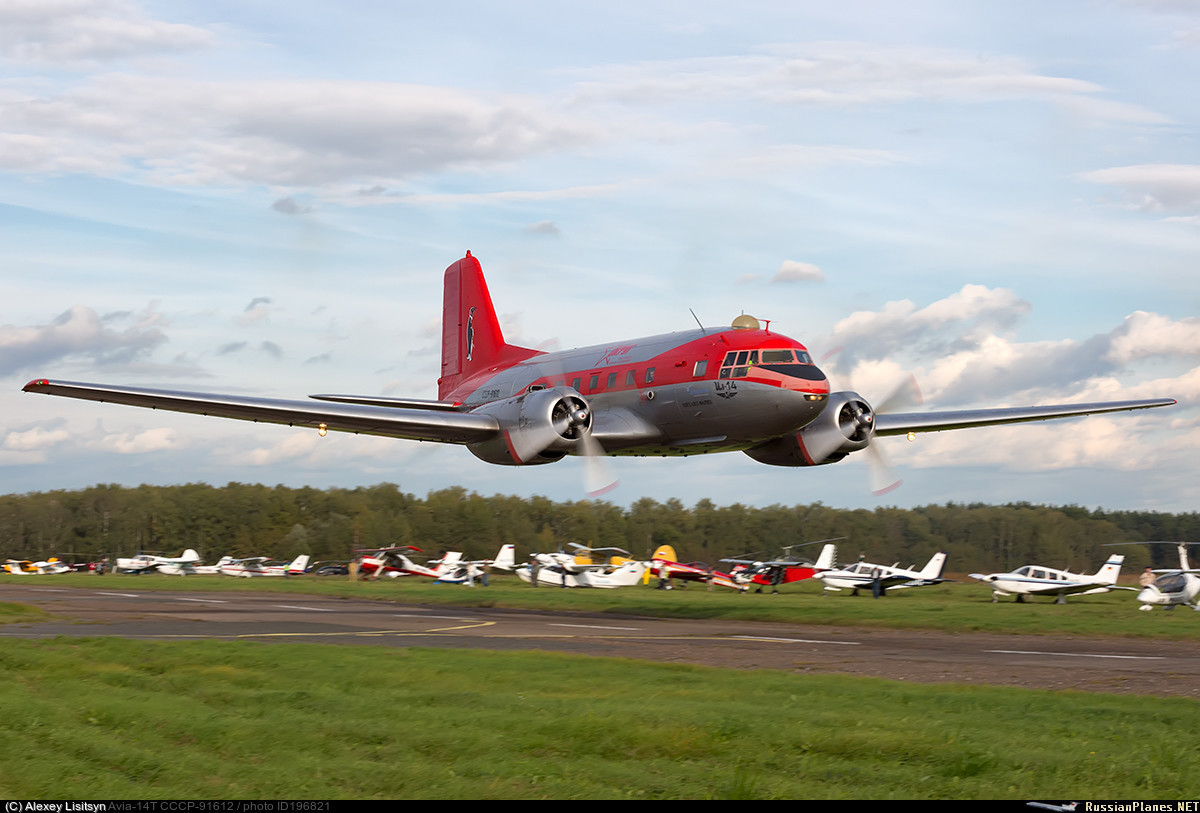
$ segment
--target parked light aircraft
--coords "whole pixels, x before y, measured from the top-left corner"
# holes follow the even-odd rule
[[[309,555],[300,555],[289,563],[274,563],[267,557],[252,557],[241,559],[232,559],[225,564],[220,566],[220,572],[225,575],[247,578],[256,577],[279,577],[295,575],[301,575],[305,572],[309,559]]]
[[[401,574],[415,575],[433,578],[436,582],[474,585],[485,573],[483,566],[491,564],[491,560],[464,560],[462,552],[446,552],[438,559],[431,560],[425,565],[416,564],[407,556],[396,549],[392,549],[388,564]]]
[[[833,591],[850,588],[855,596],[859,589],[870,589],[877,597],[885,594],[887,590],[936,584],[946,580],[941,578],[946,558],[946,552],[937,552],[921,570],[899,568],[898,564],[889,566],[860,561],[848,568],[828,570],[816,573],[813,578],[823,582],[825,591]]]
[[[1149,611],[1155,606],[1163,606],[1168,610],[1173,610],[1177,605],[1190,606],[1195,610],[1200,611],[1200,569],[1192,568],[1189,563],[1187,547],[1200,543],[1171,542],[1113,543],[1117,544],[1173,544],[1177,546],[1180,565],[1179,569],[1157,570],[1153,572],[1161,574],[1150,584],[1143,587],[1137,595],[1138,601],[1142,603],[1140,610]]]
[[[629,552],[614,548],[586,548],[572,543],[573,547],[587,554],[554,553],[550,554],[532,554],[530,563],[517,566],[515,560],[515,546],[510,544],[504,545],[493,564],[496,569],[512,571],[524,582],[543,586],[575,588],[614,588],[637,585],[644,577],[647,566],[645,562],[629,559]],[[607,557],[608,561],[595,561],[595,554],[611,552],[619,555]]]
[[[677,555],[672,545],[661,545],[653,553],[648,575],[668,580],[668,589],[670,579],[679,579],[709,583],[742,591],[748,590],[750,579],[740,580],[732,574],[711,568],[699,563],[686,564],[676,561]]]
[[[212,575],[221,574],[221,568],[234,562],[233,556],[222,556],[215,565],[201,565],[198,560],[195,562],[181,561],[157,565],[157,571],[166,575]]]
[[[398,561],[396,557],[400,554],[409,552],[422,553],[420,548],[413,546],[393,546],[389,547],[357,550],[353,552],[364,554],[359,563],[359,577],[376,579],[382,576],[392,578],[409,575]]]
[[[484,462],[508,465],[551,464],[567,455],[681,456],[738,450],[765,464],[801,467],[832,463],[863,450],[881,471],[875,438],[1001,424],[1173,405],[1170,398],[1041,406],[916,413],[877,412],[858,392],[833,390],[803,344],[771,330],[749,315],[738,316],[730,328],[704,328],[550,353],[506,343],[478,260],[469,253],[446,270],[444,280],[441,373],[436,401],[366,395],[312,395],[310,402],[35,379],[23,388],[27,392],[308,428],[323,434],[331,430],[464,445]]]
[[[829,539],[797,545],[784,546],[784,557],[776,560],[766,561],[741,558],[720,559],[721,562],[733,564],[730,574],[738,583],[751,583],[759,586],[756,592],[761,592],[763,586],[770,586],[775,593],[779,585],[812,578],[816,573],[833,568],[836,548]],[[816,562],[797,559],[790,553],[795,547],[825,543]]]
[[[1068,571],[1035,565],[1026,565],[1012,572],[985,574],[971,573],[970,577],[992,585],[994,603],[1000,596],[1015,595],[1017,603],[1024,603],[1024,596],[1056,596],[1056,604],[1065,604],[1067,595],[1082,595],[1103,593],[1111,591],[1119,577],[1122,564],[1125,557],[1121,555],[1112,555],[1094,575],[1072,573]]]
[[[57,574],[71,572],[72,568],[56,557],[52,557],[45,561],[38,561],[9,559],[3,566],[3,571],[16,575],[40,575]]]
[[[163,565],[193,565],[199,563],[201,557],[195,550],[190,548],[185,550],[179,558],[164,557],[151,554],[141,554],[128,558],[117,558],[116,563],[116,572],[138,574],[156,569]]]

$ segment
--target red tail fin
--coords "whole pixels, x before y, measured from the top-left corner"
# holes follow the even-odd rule
[[[439,400],[462,400],[470,391],[457,392],[460,388],[481,374],[499,366],[507,366],[536,354],[538,351],[507,344],[504,339],[480,264],[468,251],[466,257],[452,264],[445,271],[442,334],[442,367],[439,382]]]

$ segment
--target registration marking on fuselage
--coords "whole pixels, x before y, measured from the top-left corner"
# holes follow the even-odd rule
[[[861,642],[820,640],[812,639],[800,639],[758,636],[743,636],[732,636],[733,639],[771,642],[816,644],[827,645],[861,645]]]
[[[609,626],[591,625],[556,623],[550,623],[549,626],[586,629],[608,630],[621,631],[637,631],[641,628],[636,628]]]
[[[1015,654],[1063,657],[1104,658],[1117,659],[1152,660],[1161,660],[1168,659],[1164,656],[1148,656],[1105,654],[1081,653],[1055,652],[1014,650],[985,650],[983,652],[999,654]]]

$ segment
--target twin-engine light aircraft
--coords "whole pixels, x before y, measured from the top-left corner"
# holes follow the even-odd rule
[[[23,388],[30,392],[315,429],[322,435],[331,430],[464,445],[481,460],[506,466],[552,463],[567,455],[678,456],[738,450],[763,463],[782,466],[811,466],[836,462],[855,452],[871,449],[875,438],[1173,405],[1172,398],[920,413],[877,413],[865,398],[853,391],[834,391],[804,345],[770,329],[751,316],[739,316],[728,329],[703,328],[552,353],[506,343],[478,260],[469,253],[445,271],[441,370],[436,401],[366,395],[313,395],[311,401],[200,393],[36,379]],[[612,485],[592,482],[593,494]]]
[[[1103,593],[1111,591],[1119,577],[1124,555],[1112,555],[1094,575],[1082,574],[1036,565],[1026,565],[1012,572],[987,574],[971,573],[971,578],[990,584],[993,592],[993,604],[1002,596],[1015,595],[1016,602],[1023,603],[1025,596],[1055,596],[1057,604],[1065,604],[1067,595],[1082,595]]]

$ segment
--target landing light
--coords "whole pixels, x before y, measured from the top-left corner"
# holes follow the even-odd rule
[[[916,436],[914,432],[908,432],[907,434],[907,438],[909,442],[911,442],[915,441]]]
[[[318,426],[318,434],[322,437],[326,436],[327,432],[327,423],[320,423]]]

